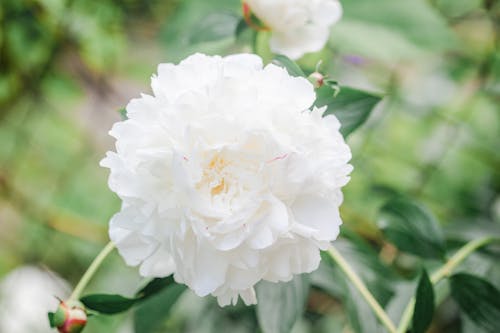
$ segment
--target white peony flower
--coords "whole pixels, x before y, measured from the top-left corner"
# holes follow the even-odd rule
[[[326,249],[337,236],[341,222],[338,208],[342,200],[341,189],[349,180],[351,153],[339,131],[340,124],[334,115],[322,118],[324,109],[310,109],[316,97],[312,84],[303,78],[292,77],[283,68],[270,64],[263,68],[262,61],[258,56],[244,54],[224,57],[195,54],[177,65],[161,64],[152,80],[153,96],[145,95],[130,102],[127,107],[128,120],[116,123],[109,133],[117,139],[115,152],[109,152],[101,164],[110,169],[109,187],[123,199],[122,209],[110,221],[110,236],[128,265],[139,265],[142,276],[159,277],[174,273],[175,281],[187,284],[198,296],[215,295],[221,306],[236,302],[239,294],[247,305],[256,302],[254,285],[262,279],[275,282],[291,280],[293,275],[316,270],[320,260],[319,249]]]
[[[330,27],[340,19],[342,15],[342,8],[339,0],[245,0],[243,5],[244,13],[248,20],[249,11],[264,23],[267,29],[271,30],[270,48],[273,52],[283,54],[293,59],[299,58],[306,53],[319,51],[324,47],[328,39],[330,32]]]

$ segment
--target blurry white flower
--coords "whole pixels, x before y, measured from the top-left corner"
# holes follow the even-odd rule
[[[288,281],[296,274],[314,271],[320,262],[319,249],[326,249],[337,236],[341,222],[338,208],[342,200],[341,189],[349,180],[351,153],[339,131],[339,123],[335,116],[322,117],[324,109],[310,109],[316,97],[312,84],[303,78],[291,77],[284,69],[272,64],[262,67],[262,61],[258,56],[241,54],[223,58],[195,54],[177,65],[161,64],[152,80],[153,96],[145,95],[128,103],[127,112],[129,119],[115,124],[110,134],[116,138],[116,152],[109,152],[101,164],[111,169],[109,187],[123,199],[122,209],[110,221],[110,236],[128,265],[141,265],[140,273],[145,276],[165,276],[174,272],[176,281],[185,283],[200,296],[214,294],[222,306],[237,301],[239,294],[247,304],[256,302],[253,286],[260,280]]]
[[[50,333],[54,331],[50,328],[47,313],[54,310],[58,306],[59,302],[55,296],[63,297],[67,295],[69,288],[68,284],[63,280],[51,272],[45,271],[39,268],[30,266],[24,266],[13,271],[6,276],[0,284],[0,332],[11,333]]]
[[[293,59],[299,58],[306,53],[319,51],[324,47],[328,39],[330,32],[330,27],[340,19],[342,15],[342,8],[339,0],[245,0],[243,5],[244,13],[248,20],[249,11],[262,21],[271,32],[270,47],[273,52],[283,54]]]

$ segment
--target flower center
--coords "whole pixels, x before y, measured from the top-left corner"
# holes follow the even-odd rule
[[[219,184],[211,189],[211,195],[214,196],[218,195],[223,191],[224,191],[226,187],[225,180],[226,179],[222,178]]]
[[[208,185],[211,195],[214,196],[220,195],[222,192],[226,193],[228,189],[228,185],[225,178],[227,175],[225,169],[230,163],[222,157],[220,153],[216,153],[209,162],[207,167],[204,171],[203,177]]]

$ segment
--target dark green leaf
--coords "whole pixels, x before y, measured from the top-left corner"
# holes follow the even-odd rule
[[[406,199],[399,198],[391,200],[381,208],[380,216],[377,222],[389,241],[396,245],[400,250],[425,258],[432,258],[443,259],[445,250],[442,232],[438,223],[434,217],[428,212],[418,205]]]
[[[150,281],[146,286],[141,289],[136,293],[136,297],[141,299],[142,300],[143,300],[161,291],[165,288],[175,283],[174,279],[173,278],[173,274],[169,276],[164,278],[156,278]]]
[[[463,312],[477,325],[489,332],[498,332],[500,325],[500,291],[489,282],[471,274],[460,273],[450,277],[451,294],[460,307]]]
[[[327,109],[324,115],[334,114],[339,120],[341,124],[341,133],[346,137],[365,122],[374,108],[381,99],[381,97],[376,95],[352,88],[346,87],[341,87],[340,92],[336,91],[332,86],[326,85],[316,90],[317,95],[317,99],[315,103],[317,107],[327,106]]]
[[[276,55],[273,60],[273,62],[277,65],[285,68],[291,76],[300,77],[306,77],[305,73],[302,70],[296,63],[287,57],[283,55]]]
[[[142,302],[151,297],[161,292],[166,288],[172,286],[176,286],[175,282],[172,275],[164,278],[156,278],[150,281],[142,288],[137,292],[134,298],[130,298],[119,295],[107,294],[96,294],[83,297],[79,300],[89,309],[104,314],[114,314],[126,311],[137,303]]]
[[[303,274],[294,277],[294,279],[285,283],[274,283],[265,281],[261,281],[256,287],[258,302],[256,308],[258,321],[261,328],[264,333],[289,333],[298,318],[302,316],[305,304],[309,291],[309,280],[308,276]]]
[[[48,314],[49,323],[51,328],[55,328],[56,327],[54,318],[55,314],[56,313],[50,312]]]
[[[96,311],[103,314],[114,314],[118,313],[123,312],[129,309],[134,305],[137,300],[121,296],[122,295],[106,294],[95,294],[91,295],[85,296],[79,300],[84,304],[86,308]]]
[[[247,23],[244,19],[245,18],[241,18],[238,22],[237,27],[236,25],[235,36],[237,38],[245,31],[249,28],[249,27]]]
[[[172,284],[168,288],[164,288],[158,293],[153,295],[143,302],[136,309],[134,316],[134,327],[135,333],[153,333],[158,331],[162,326],[166,320],[172,307],[186,289],[186,285]]]
[[[415,303],[415,307],[412,322],[412,333],[424,333],[427,329],[432,321],[433,316],[434,312],[434,293],[433,286],[425,269],[424,269],[420,277],[416,293]]]
[[[216,41],[233,36],[238,27],[239,18],[232,13],[220,12],[215,13],[209,14],[199,21],[193,29],[189,38],[189,42],[193,44],[199,43]]]

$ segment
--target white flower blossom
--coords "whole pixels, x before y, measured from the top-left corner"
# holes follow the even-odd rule
[[[293,59],[297,59],[306,53],[320,51],[325,45],[329,36],[331,26],[341,19],[342,13],[342,7],[339,0],[245,0],[244,6],[248,5],[250,10],[256,17],[260,19],[271,32],[270,47],[273,52],[283,54]]]
[[[303,78],[292,77],[283,68],[270,64],[264,67],[259,56],[243,54],[224,57],[195,54],[178,64],[159,64],[158,75],[152,78],[153,96],[145,95],[130,102],[127,107],[128,120],[116,123],[109,133],[116,138],[116,152],[109,152],[101,164],[110,169],[109,187],[123,200],[122,209],[110,221],[110,237],[127,263],[140,266],[142,276],[159,277],[173,273],[176,281],[188,285],[199,297],[211,294],[217,297],[221,306],[236,302],[239,295],[247,305],[256,302],[254,285],[262,279],[275,282],[291,280],[294,274],[314,271],[319,265],[321,249],[326,249],[337,236],[341,222],[338,208],[342,200],[341,188],[349,181],[351,152],[339,131],[340,124],[334,115],[322,117],[324,109],[311,108],[316,97],[312,84]]]

